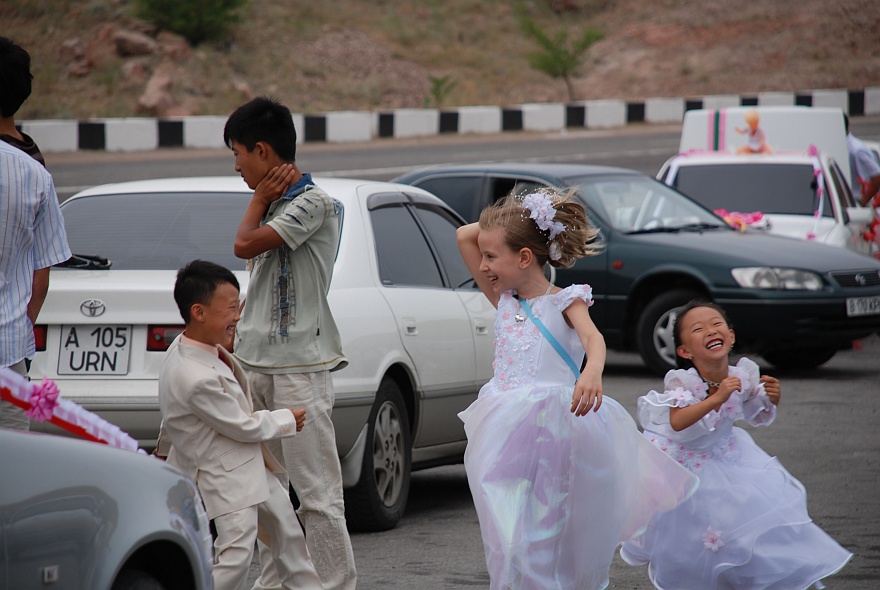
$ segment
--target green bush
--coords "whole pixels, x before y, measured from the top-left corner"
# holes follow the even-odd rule
[[[440,77],[429,76],[431,86],[430,97],[426,97],[424,102],[426,108],[442,108],[447,98],[457,85],[457,81],[450,75]]]
[[[135,0],[135,12],[137,16],[150,22],[159,28],[184,36],[193,46],[206,41],[223,39],[227,34],[231,25],[240,21],[240,11],[248,0]]]
[[[573,78],[584,62],[587,50],[595,43],[604,38],[604,33],[598,29],[586,28],[573,41],[569,41],[569,33],[565,30],[561,30],[552,35],[544,30],[533,20],[521,12],[518,18],[521,31],[535,42],[539,49],[528,55],[529,64],[535,69],[555,79],[561,79],[565,82],[571,102],[576,100]]]

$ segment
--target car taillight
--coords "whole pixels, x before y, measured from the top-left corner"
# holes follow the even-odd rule
[[[166,351],[175,338],[184,331],[184,326],[163,326],[149,325],[147,328],[147,343],[146,347],[148,351]]]
[[[47,325],[37,325],[33,327],[33,332],[35,340],[36,351],[46,351],[47,331]]]

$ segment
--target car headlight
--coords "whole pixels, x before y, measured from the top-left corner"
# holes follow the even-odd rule
[[[792,290],[809,290],[813,291],[820,290],[825,286],[821,276],[813,272],[795,269],[763,267],[732,268],[731,272],[734,278],[740,286],[746,288]]]

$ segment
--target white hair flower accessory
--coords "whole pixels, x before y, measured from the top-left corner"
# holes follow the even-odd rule
[[[532,193],[523,197],[522,202],[522,206],[530,212],[530,218],[534,220],[538,228],[549,233],[548,241],[550,242],[550,258],[554,260],[558,260],[562,257],[557,245],[553,242],[554,238],[565,230],[564,224],[558,221],[553,221],[556,213],[556,211],[551,200],[547,195],[539,193]]]

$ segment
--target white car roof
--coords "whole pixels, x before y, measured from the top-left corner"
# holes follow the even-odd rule
[[[213,177],[188,177],[141,180],[99,185],[81,191],[67,200],[90,196],[118,194],[132,194],[174,192],[237,192],[252,193],[241,177],[231,176],[215,176]],[[371,193],[384,191],[403,191],[413,194],[419,194],[434,199],[439,203],[443,201],[426,191],[413,186],[382,181],[314,176],[313,181],[330,195],[341,200],[346,200],[357,193],[358,187],[369,187]]]
[[[812,159],[807,153],[778,153],[754,155],[740,155],[717,152],[695,152],[680,154],[670,159],[670,161],[675,160],[678,165],[705,165],[722,163],[726,165],[747,164],[751,165],[787,163],[800,164],[812,164]]]

